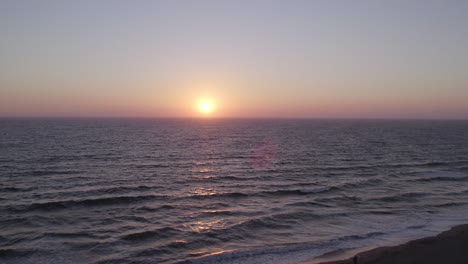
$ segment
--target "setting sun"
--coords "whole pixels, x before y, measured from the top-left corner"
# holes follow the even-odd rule
[[[205,114],[209,114],[213,112],[214,110],[214,106],[212,102],[206,100],[202,100],[198,105],[198,109],[200,113]]]

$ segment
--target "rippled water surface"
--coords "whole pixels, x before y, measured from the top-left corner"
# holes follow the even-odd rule
[[[0,121],[0,263],[174,263],[183,262],[206,263],[296,263],[334,249],[371,245],[381,245],[434,233],[455,224],[468,221],[468,121],[256,120],[122,119],[4,119]]]

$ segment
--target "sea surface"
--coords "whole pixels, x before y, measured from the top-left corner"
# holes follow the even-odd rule
[[[191,119],[97,119],[0,119],[0,263],[6,263],[280,263],[298,263],[337,249],[394,244],[411,239],[435,234],[459,223],[468,223],[468,121],[404,120],[383,120]]]

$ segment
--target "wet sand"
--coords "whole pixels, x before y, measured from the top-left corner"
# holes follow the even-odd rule
[[[468,224],[454,227],[436,236],[414,240],[407,243],[396,246],[386,247],[380,247],[368,250],[362,248],[358,254],[356,249],[343,252],[334,252],[326,254],[312,261],[305,263],[312,264],[318,263],[325,264],[354,264],[353,257],[357,255],[357,263],[360,264],[468,264]],[[341,260],[337,260],[337,256],[341,256]]]

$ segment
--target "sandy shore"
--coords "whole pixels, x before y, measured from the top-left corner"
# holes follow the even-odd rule
[[[356,256],[358,264],[447,264],[468,264],[468,224],[454,227],[436,236],[414,240],[401,245],[388,247],[382,247],[370,249],[350,250],[342,252],[334,252],[326,254],[312,261],[303,264],[312,264],[320,263],[323,264],[350,264],[354,263],[353,257]]]

